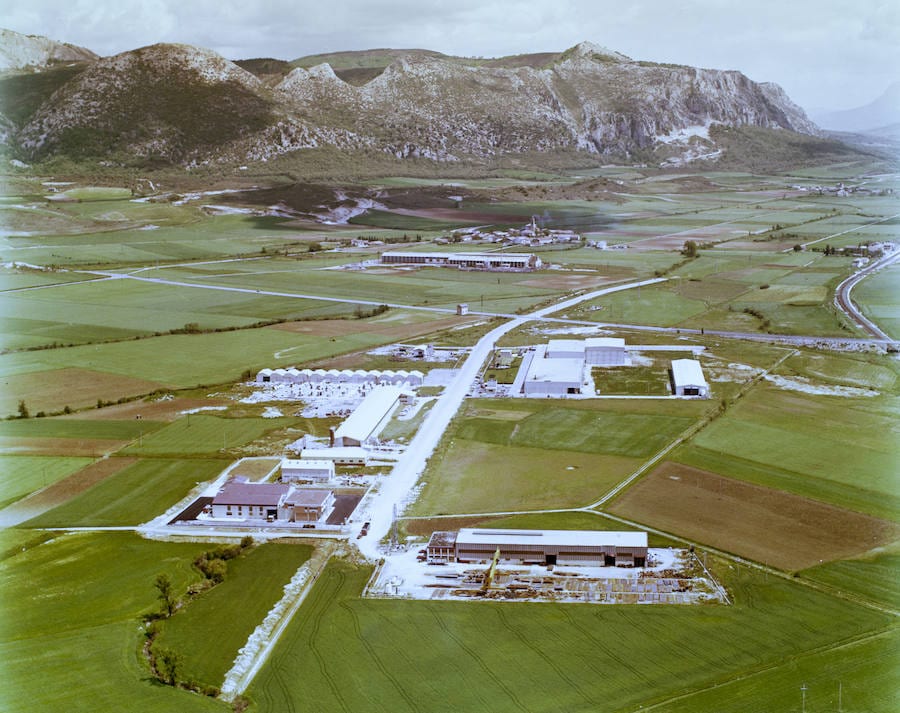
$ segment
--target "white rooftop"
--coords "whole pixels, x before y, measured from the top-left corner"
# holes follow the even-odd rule
[[[302,459],[282,459],[282,468],[305,469],[313,469],[317,468],[322,469],[330,469],[333,465],[333,461],[329,460],[317,460],[301,458]]]
[[[583,353],[585,349],[585,341],[572,339],[550,339],[547,346],[548,351],[560,351],[579,352]]]
[[[625,348],[625,338],[603,337],[593,337],[585,340],[585,344],[586,348]]]
[[[526,379],[528,381],[542,381],[582,383],[584,368],[584,358],[545,358],[543,350],[538,349],[531,363]]]
[[[623,547],[647,547],[648,537],[646,532],[630,531],[540,530],[518,530],[470,528],[460,529],[456,540],[456,544],[486,544],[507,545],[534,544],[540,546],[590,546],[599,547],[613,545]]]
[[[706,385],[707,383],[703,374],[700,362],[696,360],[684,359],[680,359],[671,361],[673,375],[673,379],[676,385],[686,385],[697,386]]]
[[[397,402],[403,392],[398,386],[380,386],[371,390],[356,409],[335,431],[335,438],[348,437],[364,442]]]
[[[365,448],[359,447],[329,447],[325,448],[302,449],[300,458],[305,460],[305,455],[313,456],[317,459],[339,460],[344,459],[364,459],[368,457],[368,452]]]

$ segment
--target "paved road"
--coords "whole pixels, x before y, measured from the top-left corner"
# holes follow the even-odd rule
[[[846,314],[864,330],[878,339],[891,340],[891,338],[876,325],[863,315],[852,301],[850,293],[855,286],[866,277],[900,259],[900,251],[895,251],[877,260],[840,283],[836,291],[834,302],[835,306]]]
[[[360,551],[371,559],[379,559],[379,541],[388,534],[392,523],[394,505],[400,508],[421,475],[451,420],[457,413],[489,354],[500,337],[526,322],[607,294],[657,283],[666,278],[657,278],[593,291],[535,311],[523,316],[518,316],[488,332],[475,346],[453,380],[440,396],[389,476],[383,480],[380,490],[373,497],[369,505],[369,533],[357,541]]]

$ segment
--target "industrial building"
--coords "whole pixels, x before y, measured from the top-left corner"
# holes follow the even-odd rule
[[[290,522],[313,522],[327,518],[334,506],[335,499],[333,491],[322,489],[299,489],[287,484],[229,481],[215,496],[211,504],[211,517],[219,519],[281,521]]]
[[[380,385],[407,385],[411,387],[422,385],[425,377],[423,373],[417,370],[374,370],[300,369],[293,368],[287,369],[274,369],[264,368],[257,373],[256,383],[289,383],[293,384],[316,383],[350,384],[359,385],[365,384]]]
[[[671,361],[673,392],[676,396],[691,396],[703,398],[709,398],[709,386],[705,378],[699,361],[688,359],[680,359]]]
[[[281,482],[319,482],[331,480],[335,475],[335,464],[333,460],[325,459],[290,459],[284,458],[281,464]]]
[[[331,447],[362,446],[370,440],[375,438],[388,421],[399,403],[403,392],[399,387],[391,386],[378,386],[368,393],[360,404],[348,418],[339,426],[331,431]]]
[[[308,523],[326,520],[334,508],[335,498],[333,491],[324,489],[296,489],[285,499],[285,506],[291,513],[291,521]]]
[[[556,530],[498,530],[465,528],[455,532],[442,531],[433,533],[426,549],[428,562],[451,562],[488,564],[499,549],[499,562],[523,565],[608,566],[629,566],[642,567],[646,564],[648,541],[647,532]]]
[[[546,358],[553,359],[578,359],[583,362],[585,359],[585,340],[561,339],[551,339],[546,346]]]
[[[622,366],[626,364],[626,357],[625,340],[621,338],[600,337],[600,338],[587,338],[584,343],[584,355],[586,364],[593,366]]]
[[[522,382],[522,393],[527,396],[539,397],[544,396],[564,396],[570,394],[581,394],[584,381],[584,358],[562,357],[553,358],[548,355],[548,346],[538,346],[534,352],[529,352],[521,368],[525,370],[525,376]]]
[[[510,270],[523,271],[539,269],[543,264],[540,258],[532,253],[506,253],[500,252],[480,253],[476,252],[460,253],[395,251],[382,253],[381,258],[381,264],[419,265],[445,267],[455,267],[463,269],[498,270]]]
[[[326,460],[331,462],[336,465],[350,465],[367,466],[369,459],[368,451],[361,447],[332,447],[330,448],[305,448],[300,451],[301,460],[305,459]]]

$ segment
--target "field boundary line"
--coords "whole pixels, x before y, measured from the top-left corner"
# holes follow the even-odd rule
[[[649,711],[710,691],[753,678],[776,670],[790,664],[795,664],[799,661],[810,657],[859,645],[891,634],[895,632],[895,627],[889,626],[884,628],[868,632],[829,644],[826,644],[793,654],[769,664],[719,682],[646,705],[642,705],[633,711]]]
[[[318,548],[311,558],[302,564],[285,588],[285,594],[272,608],[263,621],[255,629],[239,652],[230,670],[226,673],[219,698],[231,703],[238,695],[243,694],[263,665],[268,659],[275,646],[330,560],[336,553],[337,547],[327,545]],[[299,588],[293,592],[288,589],[299,578]]]
[[[596,501],[580,509],[589,510],[598,508],[615,497],[629,486],[676,447],[689,441],[713,422],[726,413],[728,408],[744,396],[773,370],[777,368],[785,361],[799,352],[795,349],[791,349],[788,353],[782,356],[774,363],[747,381],[731,399],[729,404],[723,401],[720,408],[704,417],[687,429],[672,442],[654,455],[633,473]]]

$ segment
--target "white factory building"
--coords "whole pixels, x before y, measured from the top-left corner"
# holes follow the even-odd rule
[[[361,446],[374,439],[387,423],[400,402],[401,396],[405,393],[397,386],[380,386],[371,390],[350,416],[339,426],[331,431],[331,447],[346,447]]]
[[[330,480],[335,477],[335,461],[327,459],[292,459],[284,458],[281,464],[281,482],[321,482]]]
[[[691,396],[703,398],[709,398],[709,386],[705,378],[699,361],[688,359],[678,359],[671,362],[672,377],[674,393],[677,396]]]
[[[549,345],[537,347],[534,352],[529,352],[520,368],[526,371],[522,385],[522,393],[526,396],[538,397],[545,396],[562,396],[581,393],[585,380],[585,364],[583,354],[579,357],[563,356],[549,357]],[[558,354],[567,352],[557,350]]]
[[[491,252],[487,253],[471,252],[466,253],[393,251],[382,253],[381,258],[382,264],[425,265],[425,266],[454,267],[465,269],[498,270],[530,270],[539,269],[543,264],[540,258],[533,253]]]
[[[332,447],[328,448],[303,448],[300,452],[301,460],[326,460],[336,465],[364,466],[368,465],[369,459],[369,453],[365,448],[359,447]]]

